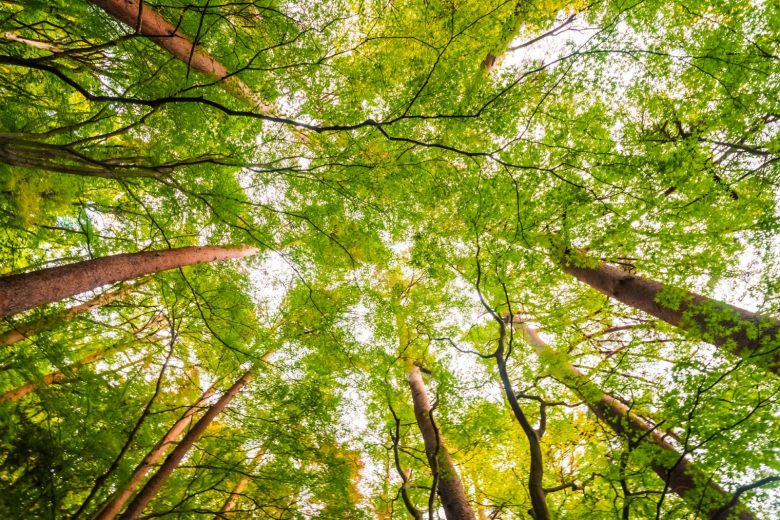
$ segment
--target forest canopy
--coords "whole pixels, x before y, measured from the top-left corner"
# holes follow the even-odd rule
[[[780,508],[780,3],[760,0],[512,0],[0,0],[0,517],[11,519],[480,519],[773,519]]]

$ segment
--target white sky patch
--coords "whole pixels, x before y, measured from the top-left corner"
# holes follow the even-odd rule
[[[581,46],[599,30],[599,28],[589,26],[583,19],[575,19],[575,21],[564,27],[561,31],[557,32],[519,49],[507,51],[499,67],[513,67],[518,68],[529,62],[536,61],[548,62],[560,55],[569,52],[572,46]],[[524,44],[547,31],[529,31],[527,27],[522,26],[519,35],[508,45],[510,49]],[[549,28],[558,27],[569,17],[565,14],[561,14]]]
[[[264,255],[263,260],[253,265],[247,270],[251,284],[249,294],[255,303],[265,308],[269,315],[274,315],[297,276],[291,264],[280,253],[269,252]]]

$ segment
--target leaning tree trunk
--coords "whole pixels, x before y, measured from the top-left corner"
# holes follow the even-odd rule
[[[133,520],[137,519],[149,503],[155,496],[190,449],[211,423],[231,401],[235,396],[252,378],[251,369],[238,379],[228,391],[213,405],[207,411],[177,445],[156,472],[139,492],[130,504],[125,512],[121,515],[120,520]]]
[[[144,478],[153,467],[163,456],[169,447],[186,429],[191,423],[196,413],[202,409],[205,402],[214,394],[216,386],[212,384],[198,399],[174,424],[137,466],[126,483],[111,496],[99,509],[97,513],[93,516],[93,520],[111,520],[115,518],[142,482]]]
[[[2,318],[88,291],[101,286],[183,266],[241,257],[253,254],[257,250],[249,246],[191,246],[166,250],[119,254],[31,272],[0,277],[0,318]]]
[[[0,395],[0,404],[17,401],[37,390],[44,387],[57,383],[74,374],[81,368],[94,363],[113,353],[120,352],[124,350],[138,341],[143,338],[138,338],[117,344],[106,349],[94,352],[87,355],[61,370],[51,372],[43,376],[40,380],[32,381],[20,386],[7,391]],[[161,320],[159,314],[133,333],[138,334]],[[159,331],[155,330],[145,337],[151,337]]]
[[[655,452],[651,465],[654,472],[668,484],[669,489],[679,496],[694,510],[702,511],[709,519],[718,520],[734,517],[740,520],[754,520],[755,516],[744,507],[736,504],[724,510],[723,506],[731,501],[732,495],[726,492],[687,458],[681,457],[677,450],[655,426],[633,413],[629,407],[614,397],[604,392],[589,380],[587,376],[569,363],[543,341],[536,332],[525,324],[514,321],[514,327],[521,329],[527,342],[532,346],[541,360],[545,361],[550,368],[552,375],[580,396],[593,413],[617,433],[651,448]]]
[[[0,334],[0,347],[5,346],[11,346],[29,337],[51,329],[64,322],[82,313],[88,312],[108,304],[126,295],[136,288],[138,284],[131,284],[109,291],[105,292],[85,302],[72,307],[60,312],[45,316],[32,322],[17,325],[12,329]]]
[[[96,362],[104,357],[109,352],[105,351],[97,351],[82,358],[62,370],[54,371],[44,375],[40,380],[32,381],[7,391],[0,395],[0,404],[3,404],[17,401],[37,390],[44,387],[60,382],[70,375],[74,374],[78,369]]]
[[[583,258],[574,256],[563,262],[563,270],[585,283],[607,295],[627,305],[643,311],[683,330],[698,334],[701,339],[742,357],[775,373],[780,375],[780,320],[761,316],[747,310],[691,292],[672,289],[658,282],[634,275],[616,266],[601,264],[596,267],[587,267],[581,262],[588,262]],[[675,304],[668,306],[661,303],[667,294]]]
[[[194,43],[179,27],[172,24],[147,3],[136,0],[90,0],[96,5],[118,20],[152,41],[188,66],[220,82],[228,92],[256,108],[264,115],[273,115],[273,108],[259,99],[246,84],[233,74],[220,62]]]
[[[411,390],[416,420],[423,437],[427,457],[430,464],[437,474],[437,489],[447,520],[474,520],[475,516],[467,498],[461,481],[448,451],[431,417],[431,407],[420,370],[416,365],[409,363],[407,370],[407,378]]]
[[[227,516],[227,514],[232,512],[235,508],[239,499],[250,483],[251,479],[248,475],[243,475],[232,489],[228,498],[223,505],[218,513],[215,515],[214,520],[224,520]],[[250,468],[255,468],[256,466],[266,453],[266,449],[260,449],[250,463]]]

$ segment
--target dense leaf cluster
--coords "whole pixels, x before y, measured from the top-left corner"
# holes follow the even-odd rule
[[[209,386],[221,393],[251,366],[256,376],[204,432],[141,518],[399,518],[444,515],[413,407],[407,376],[414,365],[423,371],[433,409],[431,414],[477,518],[529,518],[532,508],[534,438],[538,445],[547,507],[554,518],[706,518],[733,497],[756,518],[773,518],[780,508],[778,373],[767,368],[778,338],[755,357],[735,355],[734,342],[713,346],[714,335],[730,334],[720,307],[683,314],[691,327],[672,326],[583,284],[561,267],[570,260],[593,268],[606,262],[665,285],[654,301],[666,309],[687,309],[689,290],[772,317],[780,310],[778,256],[780,160],[780,7],[773,1],[691,1],[325,0],[180,0],[141,2],[196,45],[183,60],[165,46],[174,39],[125,24],[101,5],[139,2],[0,0],[0,275],[18,274],[115,254],[207,244],[250,244],[260,251],[248,259],[180,268],[137,280],[116,299],[76,316],[56,319],[62,311],[116,288],[106,287],[7,318],[3,331],[48,319],[48,326],[13,345],[0,346],[0,393],[34,385],[21,399],[0,398],[0,518],[90,518],[129,478],[140,461]],[[631,434],[627,413],[620,433],[587,404],[607,395],[656,433]],[[682,499],[652,468],[678,465],[695,463],[698,494]],[[511,316],[540,330],[548,349],[533,347]],[[220,78],[199,68],[196,53],[227,69]],[[657,433],[674,449],[664,453],[647,440]],[[512,393],[532,433],[507,403]]]

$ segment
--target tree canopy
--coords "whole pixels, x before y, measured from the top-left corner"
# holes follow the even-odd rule
[[[780,68],[780,3],[760,0],[536,0],[233,0],[0,0],[0,514],[2,518],[512,519],[543,518],[771,519],[780,511]]]

